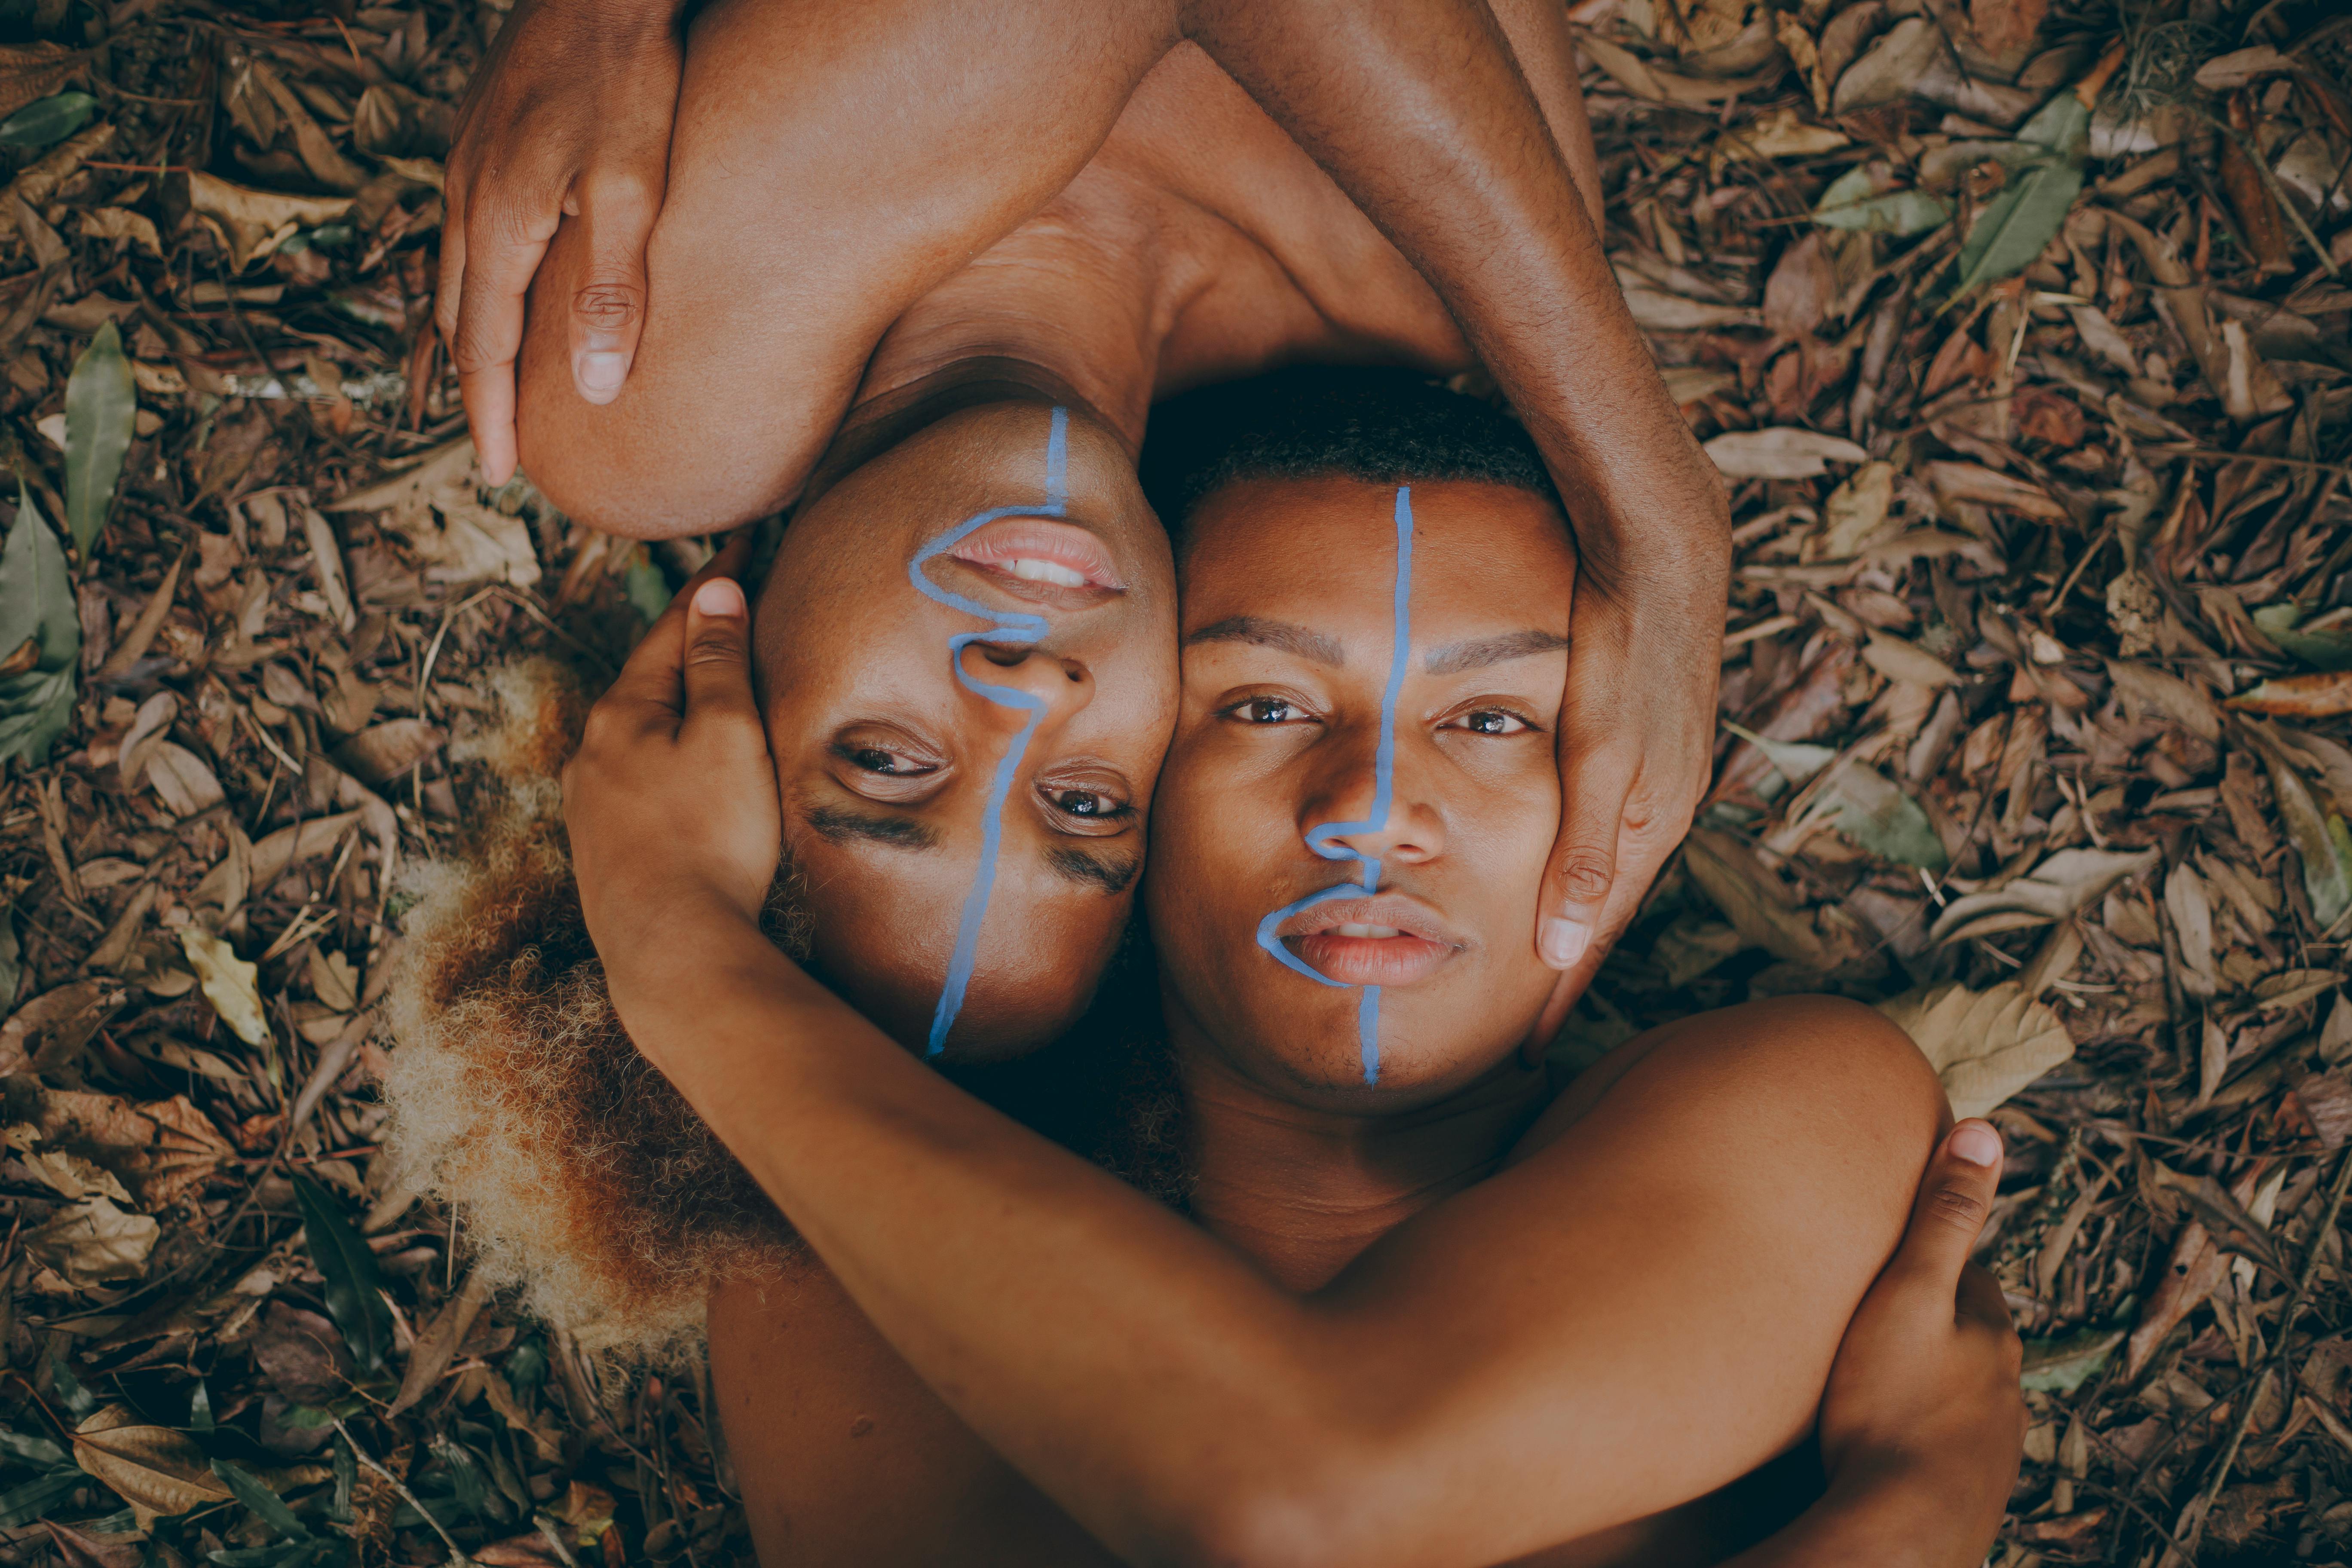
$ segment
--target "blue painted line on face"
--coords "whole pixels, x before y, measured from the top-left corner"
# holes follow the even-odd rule
[[[1390,674],[1384,689],[1375,761],[1375,799],[1368,820],[1320,823],[1308,826],[1302,837],[1314,854],[1328,859],[1350,859],[1358,863],[1356,879],[1318,890],[1265,915],[1256,928],[1257,945],[1291,970],[1326,985],[1341,986],[1297,957],[1276,934],[1280,925],[1297,914],[1327,901],[1377,893],[1381,863],[1334,840],[1349,834],[1385,831],[1392,808],[1396,714],[1409,657],[1411,572],[1413,528],[1409,487],[1399,487],[1394,502],[1397,547],[1393,595],[1393,627]],[[1365,986],[1359,1008],[1360,1055],[1366,1084],[1377,1082],[1380,986]]]
[[[935,1011],[925,1056],[939,1056],[961,1008],[973,970],[978,941],[995,879],[1002,840],[1003,811],[1029,743],[1045,714],[1046,703],[1035,694],[976,679],[962,668],[963,650],[975,642],[1014,647],[1034,645],[1049,631],[1047,620],[1036,615],[1000,611],[932,584],[922,570],[925,564],[986,524],[1009,516],[1060,517],[1066,514],[1067,408],[1056,405],[1053,411],[1046,457],[1045,500],[1040,506],[991,508],[966,519],[925,544],[909,562],[908,575],[913,586],[930,599],[990,622],[989,629],[952,635],[949,640],[950,668],[962,687],[999,705],[1028,714],[994,771],[983,807],[982,848],[978,867],[961,910],[956,942]]]

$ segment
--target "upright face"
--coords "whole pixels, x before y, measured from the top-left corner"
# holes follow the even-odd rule
[[[963,976],[946,1051],[964,1059],[1011,1055],[1047,1041],[1082,1012],[1126,922],[1144,851],[1145,808],[1168,742],[1175,705],[1174,591],[1168,545],[1118,440],[1076,409],[1062,420],[1045,402],[1003,401],[964,409],[925,427],[849,474],[801,510],[786,531],[755,617],[758,661],[790,852],[805,879],[818,963],[854,1005],[913,1049],[928,1048],[952,967]]]
[[[1486,1072],[1517,1046],[1559,978],[1535,954],[1530,933],[1559,810],[1554,731],[1565,681],[1575,558],[1560,515],[1541,497],[1496,484],[1440,482],[1410,487],[1408,541],[1395,488],[1339,479],[1239,482],[1210,496],[1190,521],[1181,564],[1181,703],[1153,826],[1155,869],[1146,895],[1172,1027],[1274,1094],[1336,1107],[1437,1098]],[[1409,584],[1399,598],[1399,558],[1410,550]]]

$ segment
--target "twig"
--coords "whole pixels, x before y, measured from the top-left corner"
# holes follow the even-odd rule
[[[2277,1341],[2260,1371],[2248,1380],[2248,1391],[2211,1475],[2182,1515],[2191,1551],[2199,1544],[2208,1512],[2226,1482],[2236,1456],[2252,1425],[2262,1384],[2284,1360],[2292,1337],[2294,1317],[2308,1292],[2325,1250],[2326,1238],[2334,1230],[2352,1181],[2352,1150],[2342,1156],[2323,1212],[2310,1241],[2304,1265],[2278,1320]]]
[[[416,1511],[444,1542],[449,1551],[451,1563],[458,1568],[474,1568],[473,1562],[459,1547],[454,1539],[400,1479],[373,1458],[357,1443],[340,1416],[330,1415],[332,1425],[343,1437],[357,1460],[384,1479],[408,1505]]]

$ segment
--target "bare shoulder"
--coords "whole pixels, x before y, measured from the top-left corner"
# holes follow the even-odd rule
[[[1519,1163],[1559,1143],[1562,1135],[1610,1101],[1630,1101],[1699,1124],[1727,1117],[1801,1130],[1865,1147],[1898,1143],[1907,1160],[1917,1139],[1932,1140],[1948,1119],[1948,1103],[1932,1069],[1906,1034],[1881,1013],[1859,1002],[1829,994],[1795,994],[1764,999],[1696,1015],[1652,1028],[1620,1047],[1570,1083],[1515,1146],[1510,1161]]]

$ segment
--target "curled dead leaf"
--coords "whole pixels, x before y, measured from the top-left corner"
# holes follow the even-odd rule
[[[1957,984],[1905,994],[1881,1005],[1879,1010],[1906,1031],[1939,1075],[1957,1118],[1981,1117],[2074,1055],[2074,1043],[2055,1013],[2029,995],[2014,982],[2003,982],[1979,993]]]

